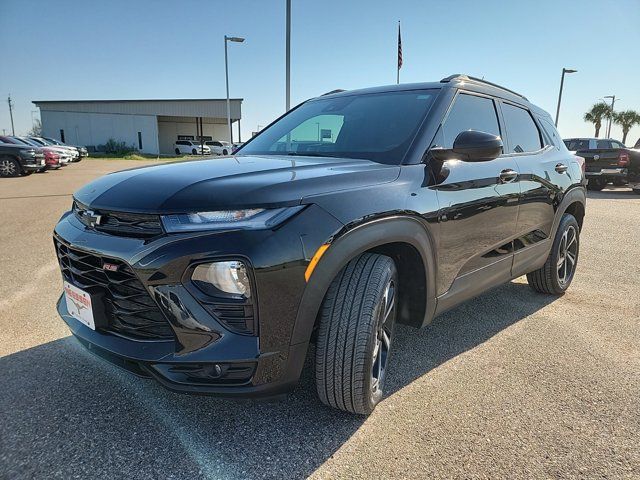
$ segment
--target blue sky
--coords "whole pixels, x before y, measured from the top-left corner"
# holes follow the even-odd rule
[[[566,78],[559,129],[563,137],[593,135],[593,127],[581,120],[585,111],[603,96],[615,94],[620,100],[615,109],[640,109],[640,0],[594,1],[513,1],[293,0],[292,43],[292,104],[336,88],[348,89],[395,83],[397,21],[402,20],[404,64],[401,73],[401,82],[431,81],[459,72],[486,78],[525,94],[529,99],[554,115],[562,66],[580,70]],[[0,129],[11,129],[6,98],[10,92],[15,104],[16,133],[25,133],[31,126],[33,99],[108,99],[224,97],[224,34],[247,37],[245,44],[230,44],[231,97],[243,97],[243,137],[284,112],[284,0],[190,0],[176,1],[126,0],[95,1],[81,0],[0,0],[0,45],[4,54],[0,74]],[[633,128],[626,143],[633,143],[640,135],[640,127]],[[614,125],[612,137],[621,138],[620,129]]]

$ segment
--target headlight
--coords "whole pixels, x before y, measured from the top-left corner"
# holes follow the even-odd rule
[[[239,297],[251,298],[251,290],[250,283],[246,267],[241,261],[222,261],[206,264],[198,265],[192,273],[192,280],[199,289],[208,295],[215,296],[219,296],[219,293],[228,294]]]
[[[161,217],[164,228],[168,233],[177,232],[228,229],[245,229],[254,230],[271,228],[281,223],[301,210],[304,206],[270,209],[263,209],[259,208],[242,210],[230,210],[167,215]]]

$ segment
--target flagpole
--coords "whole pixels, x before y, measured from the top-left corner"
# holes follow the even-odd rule
[[[399,84],[400,75],[401,61],[401,43],[400,24],[400,20],[398,20],[398,50],[397,55],[398,53],[397,64],[397,84]]]

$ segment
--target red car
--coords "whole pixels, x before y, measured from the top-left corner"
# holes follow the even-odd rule
[[[46,169],[59,169],[62,165],[60,162],[60,156],[54,152],[49,149],[43,148],[44,155],[46,167]]]

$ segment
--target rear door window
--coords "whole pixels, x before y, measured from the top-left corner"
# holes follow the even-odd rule
[[[516,153],[535,152],[542,148],[540,133],[528,110],[510,104],[504,103],[502,108],[506,128],[509,139],[509,153]]]
[[[610,140],[597,140],[596,144],[596,148],[599,149],[609,149],[613,148]]]
[[[494,102],[492,99],[475,95],[463,94],[459,94],[456,98],[447,118],[444,123],[437,143],[442,143],[442,148],[451,149],[456,138],[461,132],[469,130],[474,130],[492,134],[497,136],[501,135],[498,119]]]
[[[548,119],[544,118],[538,117],[539,120],[546,137],[550,140],[551,144],[559,148],[562,146],[562,141],[555,127]]]

